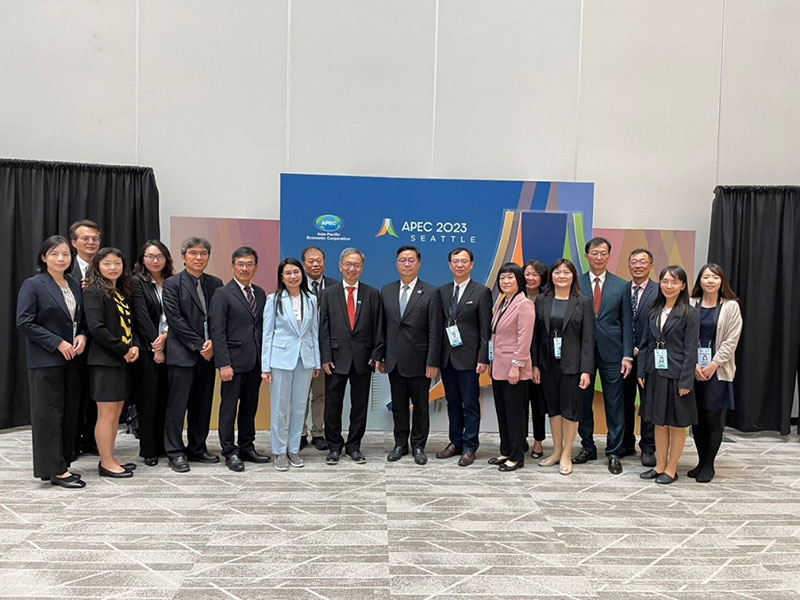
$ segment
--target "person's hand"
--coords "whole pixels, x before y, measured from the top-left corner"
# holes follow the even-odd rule
[[[271,384],[273,379],[272,374],[271,372],[262,372],[261,376],[263,380],[267,382],[269,384]]]
[[[541,384],[541,373],[539,368],[535,366],[533,367],[532,368],[532,381],[536,384]]]
[[[67,361],[72,360],[76,355],[73,345],[66,341],[67,340],[62,340],[58,346],[58,350]]]
[[[139,348],[135,346],[131,346],[128,350],[124,356],[124,360],[129,363],[133,363],[138,359],[139,355]]]
[[[480,363],[477,363],[476,371],[479,375],[484,373],[486,372],[488,368],[488,364],[478,362]]]
[[[89,285],[88,278],[84,277],[81,281],[81,289],[83,290],[87,289]]]
[[[640,377],[639,379],[638,377],[638,382],[640,387],[644,388],[645,383],[645,379]]]
[[[639,353],[639,349],[636,347],[634,347],[634,352],[633,350],[634,358],[638,357]]]
[[[439,374],[439,368],[437,367],[427,366],[426,369],[426,377],[430,379],[432,379],[436,378]]]
[[[701,381],[705,381],[706,379],[704,375],[702,367],[698,364],[696,364],[695,371],[695,376],[696,380]]]
[[[519,381],[520,374],[519,371],[519,367],[512,365],[509,372],[509,383],[512,385],[516,385]]]
[[[590,374],[586,373],[582,373],[579,382],[578,387],[583,390],[586,390],[590,386],[591,382],[591,378]]]
[[[707,366],[702,369],[702,372],[706,380],[710,380],[716,372],[719,366],[716,362],[712,361]]]
[[[312,374],[312,378],[316,378],[320,375],[321,371],[320,369],[314,369]]]
[[[327,375],[331,375],[333,371],[335,368],[335,364],[332,362],[327,362],[322,364],[322,368]]]
[[[234,376],[234,372],[231,366],[220,367],[219,371],[220,375],[220,379],[224,382],[228,382],[232,381]]]
[[[623,359],[621,367],[621,373],[625,379],[631,372],[632,370],[632,361],[628,359]]]
[[[383,374],[387,373],[386,372],[386,369],[385,362],[381,361],[377,361],[375,364],[376,370],[377,371]]]
[[[154,352],[154,357],[153,359],[155,363],[159,364],[163,364],[165,361],[165,353],[162,351],[158,351]]]
[[[75,355],[76,356],[80,355],[85,349],[87,340],[85,335],[79,335],[75,337],[72,345]]]
[[[155,351],[163,351],[165,348],[167,337],[167,332],[165,332],[159,335],[158,335],[151,345],[152,349]]]
[[[679,396],[684,396],[688,395],[691,391],[690,389],[682,388],[680,388],[679,391]]]
[[[200,351],[201,356],[207,361],[209,361],[214,357],[213,343],[211,339],[205,341]]]

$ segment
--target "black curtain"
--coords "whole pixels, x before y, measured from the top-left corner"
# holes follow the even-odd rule
[[[80,219],[95,220],[103,230],[102,246],[112,245],[121,249],[129,260],[134,258],[139,246],[149,238],[159,238],[159,199],[153,169],[146,167],[113,166],[0,159],[0,256],[4,257],[0,263],[0,343],[3,349],[0,366],[0,429],[30,423],[25,358],[22,336],[18,336],[15,328],[16,296],[23,281],[34,273],[36,268],[36,254],[42,241],[51,235],[60,234],[68,237],[69,224]]]
[[[740,300],[743,319],[743,329],[736,357],[737,369],[735,380],[735,411],[730,411],[728,424],[742,431],[776,431],[786,435],[790,433],[791,412],[800,356],[800,208],[800,186],[719,186],[714,191],[708,259],[722,266]]]

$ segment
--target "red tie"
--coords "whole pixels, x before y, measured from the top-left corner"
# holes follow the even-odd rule
[[[600,281],[599,277],[595,277],[594,298],[594,307],[595,315],[599,315],[601,309],[602,301],[602,289],[600,286]]]
[[[348,286],[347,289],[348,294],[347,301],[347,309],[351,330],[354,329],[355,324],[356,310],[354,296],[354,292],[356,288],[353,286]]]

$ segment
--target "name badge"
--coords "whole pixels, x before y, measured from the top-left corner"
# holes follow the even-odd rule
[[[464,345],[459,331],[457,325],[452,325],[445,328],[448,338],[451,347],[458,347]]]
[[[554,358],[561,360],[562,338],[560,337],[554,337],[553,342]]]
[[[488,346],[488,359],[490,362],[493,361],[494,354],[493,347],[493,341],[489,341]]]
[[[698,347],[698,364],[703,368],[709,365],[712,359],[712,352],[711,348],[705,347]]]
[[[167,323],[164,321],[159,321],[158,331],[159,335],[163,334],[165,330],[166,332],[167,327]]]
[[[655,368],[660,370],[664,370],[668,369],[668,359],[667,350],[664,348],[658,348],[654,350]]]
[[[209,334],[208,321],[204,321],[204,338],[205,340],[209,340],[210,339]]]

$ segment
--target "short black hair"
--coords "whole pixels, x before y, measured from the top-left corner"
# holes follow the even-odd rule
[[[247,246],[243,246],[238,248],[232,253],[231,260],[232,265],[236,260],[238,258],[243,258],[249,256],[253,256],[257,265],[259,260],[257,252],[251,247]]]
[[[418,260],[421,260],[421,253],[419,249],[414,246],[408,245],[404,245],[399,248],[396,253],[397,258],[402,252],[409,251],[414,251]]]
[[[644,253],[648,256],[651,263],[653,263],[654,259],[652,252],[650,250],[643,248],[636,248],[629,253],[629,255],[628,259],[631,260],[630,259],[633,255],[638,254]]]
[[[600,237],[594,237],[588,241],[585,246],[585,254],[589,253],[591,248],[593,248],[603,244],[607,245],[609,253],[610,253],[612,249],[612,245],[606,238]]]
[[[95,229],[101,238],[103,232],[99,225],[95,222],[87,219],[83,219],[72,223],[69,229],[69,235],[71,240],[77,239],[77,229],[81,227],[85,227]]]
[[[499,270],[497,275],[496,284],[499,290],[500,276],[505,273],[513,273],[517,282],[518,288],[517,293],[525,293],[525,289],[526,289],[523,269],[518,264],[511,262],[506,262]]]
[[[309,246],[305,248],[304,248],[301,253],[301,261],[304,263],[307,252],[314,250],[319,252],[322,254],[323,260],[325,259],[325,255],[324,251],[320,248],[316,246]]]
[[[466,252],[469,256],[470,262],[474,262],[474,257],[473,253],[470,249],[463,247],[459,247],[452,250],[448,253],[448,262],[452,261],[451,260],[453,255],[463,252]]]

